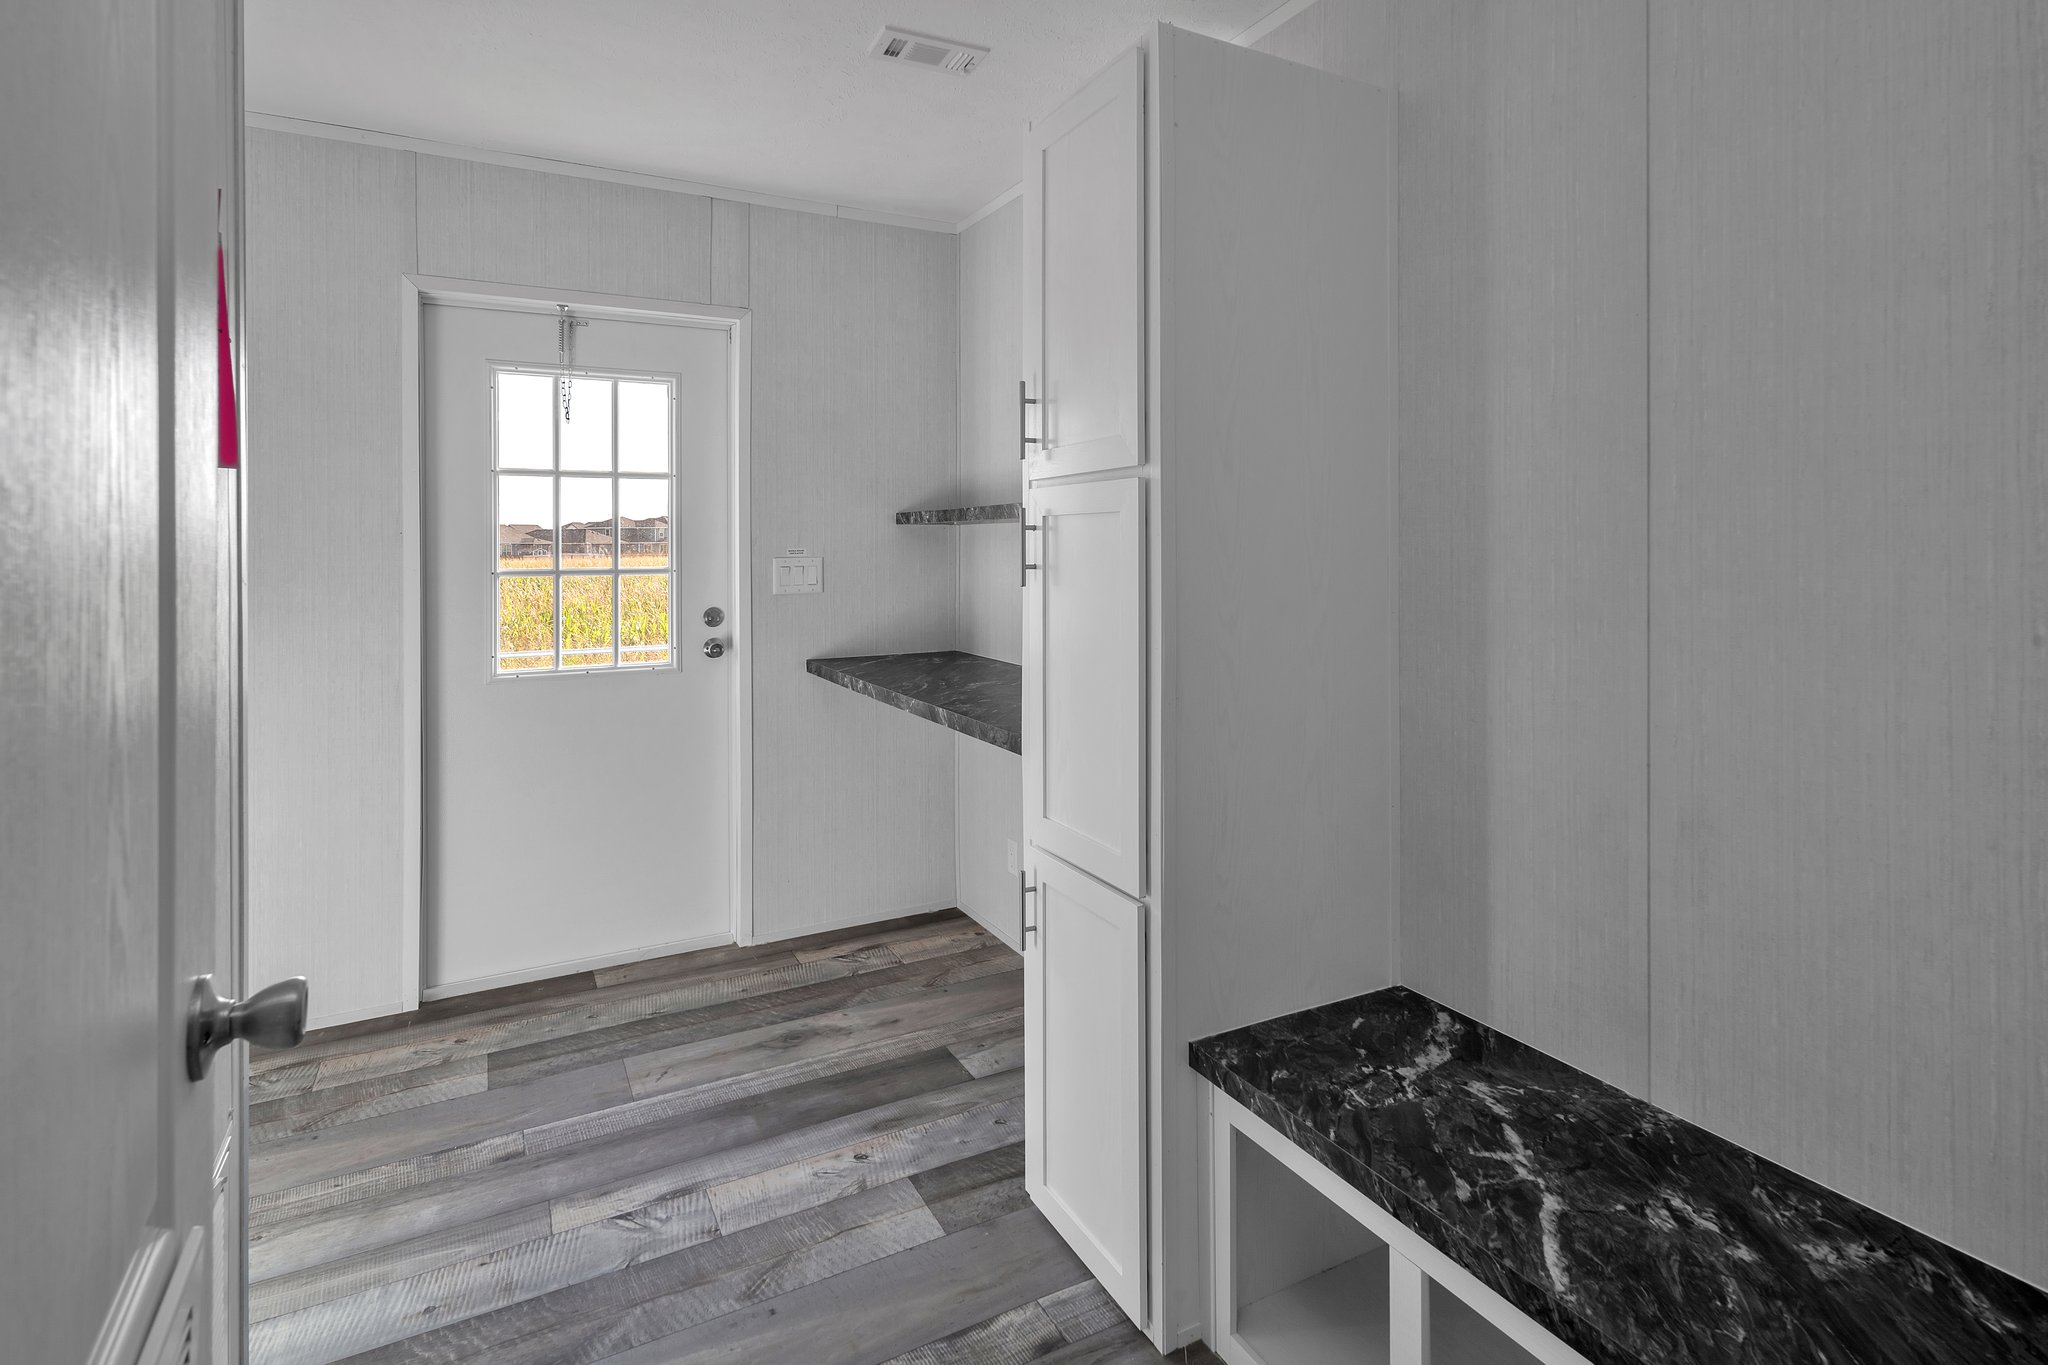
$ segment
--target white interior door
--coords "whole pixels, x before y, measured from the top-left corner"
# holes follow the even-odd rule
[[[1137,466],[1143,461],[1145,285],[1144,53],[1134,48],[1056,110],[1027,129],[1024,203],[1025,331],[1023,351],[1028,389],[1037,400],[1037,444],[1028,445],[1030,479]]]
[[[423,995],[444,995],[732,940],[731,656],[707,657],[706,640],[730,638],[704,614],[732,612],[730,334],[726,328],[595,318],[573,329],[565,408],[557,316],[508,308],[430,304],[423,322],[425,860]]]
[[[1145,1145],[1146,969],[1144,908],[1052,857],[1034,856],[1035,904],[1028,908],[1025,954],[1027,1093],[1026,1188],[1035,1203],[1136,1325],[1145,1325]]]
[[[233,1063],[189,1081],[181,1039],[195,976],[209,973],[234,993],[231,763],[234,476],[217,468],[216,249],[224,218],[231,244],[238,189],[230,131],[239,125],[225,4],[113,0],[105,4],[10,7],[0,48],[0,309],[13,323],[0,338],[0,498],[12,538],[0,570],[0,921],[8,931],[0,984],[0,1360],[120,1365],[239,1360],[236,1305],[214,1300],[239,1263],[240,1218],[223,1149],[236,1097]]]
[[[1142,768],[1146,645],[1142,609],[1142,480],[1126,477],[1030,489],[1028,505],[1037,569],[1028,575],[1025,618],[1024,731],[1025,824],[1029,841],[1131,895],[1143,895],[1145,776]]]

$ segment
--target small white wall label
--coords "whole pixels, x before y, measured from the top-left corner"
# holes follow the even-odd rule
[[[822,556],[797,555],[775,557],[772,562],[771,595],[802,594],[822,594]]]

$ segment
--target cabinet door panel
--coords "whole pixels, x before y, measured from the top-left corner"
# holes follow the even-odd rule
[[[1028,907],[1025,955],[1027,1100],[1026,1183],[1030,1197],[1134,1322],[1144,1325],[1146,1223],[1145,1136],[1146,977],[1144,907],[1039,851],[1034,851],[1035,905]]]
[[[1029,477],[1040,478],[1137,466],[1143,461],[1144,365],[1144,167],[1143,52],[1133,49],[1050,115],[1033,124],[1026,137],[1024,354],[1030,391],[1039,401],[1031,428],[1043,442],[1030,448]]]
[[[1025,831],[1031,841],[1128,894],[1143,895],[1145,789],[1142,766],[1145,671],[1142,602],[1142,481],[1133,477],[1031,490],[1029,519],[1037,569],[1028,575],[1024,680]]]

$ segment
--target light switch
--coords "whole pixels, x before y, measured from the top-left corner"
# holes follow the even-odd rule
[[[772,560],[771,595],[808,594],[822,594],[822,556],[783,556]]]

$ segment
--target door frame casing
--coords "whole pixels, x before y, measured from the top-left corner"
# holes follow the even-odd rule
[[[735,942],[753,943],[752,685],[749,480],[751,311],[743,308],[568,290],[557,290],[407,273],[398,280],[401,327],[401,632],[402,896],[399,975],[403,990],[402,1010],[416,1009],[421,1001],[424,893],[425,741],[423,490],[424,416],[423,315],[428,304],[525,305],[548,310],[565,303],[580,315],[615,320],[699,325],[726,330],[731,339],[728,373],[729,438],[727,463],[732,597],[725,626],[730,638],[729,853],[732,888],[731,925]]]

